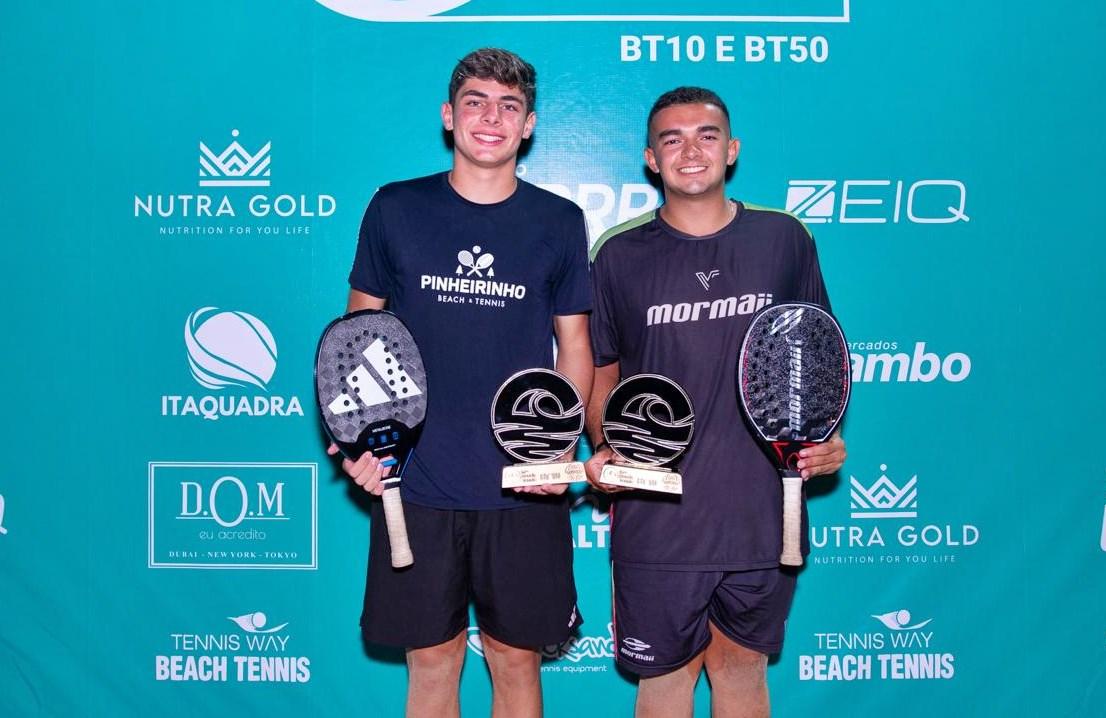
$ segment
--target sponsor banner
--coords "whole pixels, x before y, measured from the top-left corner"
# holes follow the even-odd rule
[[[941,382],[960,383],[968,378],[972,370],[972,361],[969,355],[963,352],[938,353],[926,341],[902,342],[891,340],[872,341],[849,341],[852,383],[856,384],[871,383],[922,383]]]
[[[3,494],[0,494],[0,535],[5,535],[8,533],[8,529],[3,524],[5,513],[6,503]],[[1106,550],[1106,545],[1104,545],[1104,550]],[[1106,537],[1106,533],[1104,533],[1104,537]]]
[[[266,324],[254,315],[242,311],[221,309],[209,306],[197,309],[188,316],[184,325],[184,340],[187,362],[192,377],[198,385],[217,393],[209,394],[166,394],[161,397],[160,412],[162,416],[183,417],[214,421],[230,417],[304,417],[301,400],[295,395],[281,395],[272,391],[271,383],[277,367],[278,350],[276,340]]]
[[[941,640],[934,626],[934,618],[920,619],[904,608],[880,614],[872,614],[868,620],[846,630],[818,631],[806,639],[806,652],[797,657],[797,676],[800,681],[847,681],[952,680],[956,675],[956,657]]]
[[[148,564],[150,568],[240,569],[315,569],[317,564],[317,466],[313,463],[264,463],[150,462],[148,488],[149,525]]]
[[[572,674],[608,672],[613,667],[614,649],[613,623],[607,623],[604,635],[575,635],[562,642],[540,647],[539,652],[542,658],[542,673],[567,673]],[[484,656],[480,630],[477,626],[469,626],[467,637],[467,647],[478,656]]]
[[[880,464],[878,478],[863,479],[850,475],[848,497],[849,505],[848,520],[835,525],[817,524],[812,520],[810,527],[811,563],[834,566],[886,564],[899,565],[946,565],[955,563],[976,548],[981,538],[980,528],[971,523],[949,519],[932,510],[921,511],[919,498],[921,483],[917,475],[895,479],[888,475],[888,464]]]
[[[573,530],[573,546],[577,549],[607,549],[609,545],[610,527],[609,513],[610,509],[610,499],[589,490],[574,500],[572,506]]]
[[[203,630],[171,631],[165,641],[165,653],[154,656],[154,680],[174,682],[253,683],[308,683],[311,679],[311,661],[294,643],[288,622],[275,623],[262,611],[255,611],[218,620],[213,618],[203,622]]]
[[[134,193],[133,198],[133,219],[153,223],[159,236],[186,237],[225,237],[310,236],[313,221],[332,216],[338,207],[333,195],[322,193],[310,193],[284,183],[274,188],[272,176],[273,142],[259,139],[251,143],[236,129],[231,129],[229,142],[225,146],[201,140],[198,147],[198,177],[196,186],[186,186],[182,176],[180,187],[165,191]]]
[[[819,179],[815,180],[795,179],[789,181],[785,203],[786,210],[793,213],[810,226],[836,222],[842,224],[896,224],[905,223],[931,225],[947,225],[971,222],[967,211],[968,191],[964,182],[957,179],[913,179]]]

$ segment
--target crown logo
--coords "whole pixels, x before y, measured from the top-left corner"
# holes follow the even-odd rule
[[[880,469],[883,474],[872,484],[867,487],[850,475],[850,506],[853,510],[851,518],[917,518],[917,475],[913,477],[900,488],[886,476],[887,464],[881,464]]]
[[[199,145],[200,152],[199,163],[200,186],[239,186],[270,187],[270,158],[271,142],[268,142],[254,154],[249,153],[235,138],[218,156],[202,141]],[[239,137],[239,131],[235,128],[231,133],[234,138]]]

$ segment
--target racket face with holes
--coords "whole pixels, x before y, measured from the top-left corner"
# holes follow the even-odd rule
[[[427,404],[426,372],[417,345],[405,325],[392,313],[380,310],[363,310],[348,314],[330,323],[321,337],[316,354],[315,379],[316,397],[323,425],[332,440],[346,457],[355,460],[367,451],[378,457],[391,455],[402,468],[414,447],[424,423]]]
[[[838,323],[829,313],[816,305],[801,302],[767,306],[752,318],[741,348],[737,364],[737,389],[740,403],[749,422],[780,470],[794,470],[799,449],[826,440],[838,426],[846,408],[851,388],[849,356],[846,341]]]

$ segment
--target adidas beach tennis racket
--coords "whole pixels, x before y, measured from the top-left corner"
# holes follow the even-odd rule
[[[344,456],[354,461],[367,451],[378,457],[389,457],[382,465],[397,467],[383,483],[386,487],[382,497],[391,551],[392,567],[399,568],[409,565],[414,561],[408,541],[399,484],[424,424],[427,402],[425,369],[417,345],[405,325],[392,313],[379,310],[362,310],[353,312],[331,322],[324,331],[317,349],[315,371],[316,397],[324,429]]]
[[[775,464],[783,482],[783,547],[780,564],[797,566],[802,564],[801,545],[802,478],[797,466],[801,449],[826,441],[839,424],[847,405],[850,392],[850,371],[847,345],[839,325],[829,313],[814,304],[789,303],[767,306],[753,317],[742,344],[737,364],[737,389],[739,401],[762,446]]]

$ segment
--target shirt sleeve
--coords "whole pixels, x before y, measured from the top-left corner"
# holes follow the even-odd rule
[[[394,269],[388,253],[381,204],[381,194],[379,191],[370,202],[365,212],[360,228],[356,253],[348,281],[351,288],[379,298],[388,298],[392,293],[394,278]]]
[[[799,300],[815,304],[830,310],[830,302],[821,271],[816,246],[812,235],[808,235],[804,232],[800,240],[803,244],[804,250],[801,255],[798,294]]]
[[[620,356],[617,330],[613,305],[611,299],[613,289],[610,285],[606,257],[601,250],[592,266],[591,279],[594,304],[589,327],[595,366],[605,366],[618,361]]]
[[[576,210],[571,220],[566,220],[566,237],[563,258],[560,270],[554,284],[552,294],[553,314],[562,316],[589,312],[592,308],[592,301],[587,254],[588,240],[582,211]]]

